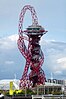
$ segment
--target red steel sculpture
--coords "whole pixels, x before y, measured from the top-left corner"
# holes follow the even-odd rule
[[[41,26],[38,24],[38,19],[35,11],[33,7],[29,5],[26,5],[26,7],[25,5],[21,11],[19,19],[19,38],[17,43],[18,45],[18,47],[21,53],[25,58],[26,59],[26,63],[23,74],[22,73],[22,78],[20,80],[20,88],[31,87],[37,86],[35,85],[38,84],[44,84],[45,82],[45,78],[46,80],[44,72],[41,67],[44,61],[44,57],[43,53],[41,49],[41,47],[39,43],[40,39],[47,31],[45,31],[45,29]],[[25,30],[21,29],[23,28],[23,22],[24,16],[26,12],[26,10],[29,10],[31,12],[32,20],[32,24],[31,26],[27,26],[29,27]],[[24,39],[28,40],[28,48],[26,47],[25,42],[24,40],[26,40]],[[28,75],[28,70],[30,66],[30,70],[31,70],[29,74]],[[26,35],[28,36],[24,36],[24,34]]]

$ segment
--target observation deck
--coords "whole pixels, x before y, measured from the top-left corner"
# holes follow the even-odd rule
[[[47,31],[45,31],[45,30],[42,26],[38,25],[31,25],[30,27],[29,25],[26,31],[26,35],[30,37],[31,36],[40,36],[41,37],[44,33],[45,35]]]

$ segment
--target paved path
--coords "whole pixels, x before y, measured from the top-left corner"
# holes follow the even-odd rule
[[[51,96],[45,96],[43,99],[66,99],[66,96],[62,97],[63,96],[53,96],[55,97]],[[19,96],[13,97],[9,97],[5,96],[4,99],[33,99],[30,97],[26,97],[26,98],[22,96],[21,98],[21,96],[17,97]],[[34,98],[36,99],[40,99],[42,98]],[[0,99],[1,99],[1,98],[0,97]]]

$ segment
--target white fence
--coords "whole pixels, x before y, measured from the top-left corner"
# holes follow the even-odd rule
[[[42,98],[40,99],[45,99],[44,95],[32,95],[32,99],[36,99],[39,98],[37,99]]]

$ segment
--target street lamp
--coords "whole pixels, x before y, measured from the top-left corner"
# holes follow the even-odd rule
[[[62,99],[63,99],[63,98],[64,86],[62,86]]]

